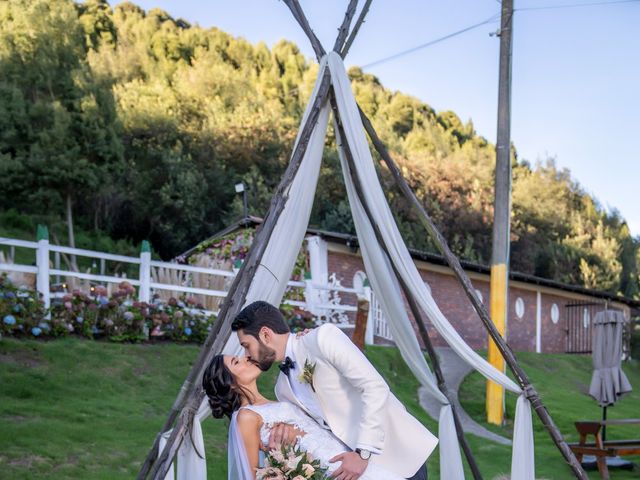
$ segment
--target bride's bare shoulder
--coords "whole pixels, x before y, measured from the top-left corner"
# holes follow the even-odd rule
[[[262,417],[256,412],[248,408],[242,408],[238,411],[237,418],[238,425],[241,429],[244,427],[250,428],[252,427],[261,426],[262,422]]]

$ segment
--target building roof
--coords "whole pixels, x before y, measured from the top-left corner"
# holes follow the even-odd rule
[[[607,292],[585,288],[581,286],[568,284],[511,270],[508,277],[515,281],[538,285],[593,297],[625,304],[633,308],[640,308],[640,301]],[[347,245],[356,251],[359,246],[358,238],[354,235],[308,227],[306,232],[329,240]],[[210,241],[222,237],[246,227],[257,227],[262,224],[263,219],[255,216],[249,216],[235,222],[226,228],[210,237],[206,241]],[[449,266],[445,259],[442,255],[409,248],[410,255],[415,259],[438,265]],[[465,271],[475,272],[490,275],[490,267],[482,264],[461,259],[460,262]],[[197,247],[196,245],[179,256],[186,258],[191,255]]]

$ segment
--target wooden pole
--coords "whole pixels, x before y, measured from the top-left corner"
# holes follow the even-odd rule
[[[356,10],[357,6],[358,0],[350,0],[349,4],[345,13],[345,16],[341,25],[339,29],[338,34],[335,41],[333,50],[338,53],[342,47],[349,32],[349,27]]]
[[[153,478],[163,479],[184,436],[185,431],[184,418],[192,419],[184,406],[201,388],[198,382],[206,366],[217,353],[221,352],[231,332],[230,324],[244,304],[245,297],[277,221],[285,206],[288,198],[288,189],[295,177],[309,142],[321,110],[327,99],[330,85],[330,75],[327,70],[321,81],[318,93],[286,171],[272,200],[268,211],[247,258],[231,286],[229,293],[222,306],[218,318],[178,395],[161,433],[167,431],[181,412],[180,419],[158,460],[154,463],[153,458],[158,450],[160,435],[158,435],[137,478],[142,479],[146,478],[149,467],[154,465],[150,472]],[[198,404],[195,408],[197,412]]]
[[[417,325],[420,334],[432,364],[438,383],[439,390],[445,395],[451,407],[458,440],[462,448],[475,480],[482,480],[481,474],[466,438],[452,397],[447,387],[440,365],[439,359],[431,342],[427,331],[425,322],[417,303],[397,269],[381,235],[379,228],[372,215],[364,196],[360,182],[355,172],[355,165],[342,124],[337,106],[333,89],[331,89],[330,100],[337,127],[336,138],[344,146],[343,150],[348,162],[351,176],[359,199],[374,230],[378,243],[385,253],[406,298]]]
[[[362,351],[364,351],[365,345],[365,340],[368,316],[370,308],[369,302],[367,299],[358,297],[357,302],[357,308],[355,324],[355,328],[352,337],[353,343]]]
[[[340,54],[343,59],[344,59],[350,49],[353,42],[367,14],[371,4],[373,0],[366,0],[366,1],[356,23],[347,40]]]
[[[508,283],[510,236],[511,186],[510,129],[511,68],[513,17],[513,0],[502,0],[502,6],[500,36],[499,88],[496,153],[494,211],[491,274],[490,279],[490,301],[491,317],[499,333],[504,337],[507,330],[509,289]],[[504,388],[492,381],[486,380],[486,406],[487,422],[502,426],[504,419]],[[503,372],[505,371],[504,359],[494,341],[488,339],[488,360],[494,367]]]

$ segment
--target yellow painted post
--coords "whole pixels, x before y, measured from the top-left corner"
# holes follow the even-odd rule
[[[499,332],[504,338],[506,326],[508,287],[507,268],[505,264],[493,265],[491,269],[490,290],[490,311],[492,320]],[[498,425],[502,425],[504,418],[504,388],[494,382],[487,380],[486,402],[487,422]],[[489,338],[488,351],[488,361],[496,368],[503,372],[505,371],[505,362],[494,341]]]

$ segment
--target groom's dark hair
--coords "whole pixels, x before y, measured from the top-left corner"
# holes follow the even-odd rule
[[[282,314],[279,309],[265,301],[256,301],[247,306],[237,315],[232,324],[232,331],[243,330],[244,333],[249,334],[257,338],[259,332],[262,327],[266,327],[278,334],[290,333],[290,330]]]

